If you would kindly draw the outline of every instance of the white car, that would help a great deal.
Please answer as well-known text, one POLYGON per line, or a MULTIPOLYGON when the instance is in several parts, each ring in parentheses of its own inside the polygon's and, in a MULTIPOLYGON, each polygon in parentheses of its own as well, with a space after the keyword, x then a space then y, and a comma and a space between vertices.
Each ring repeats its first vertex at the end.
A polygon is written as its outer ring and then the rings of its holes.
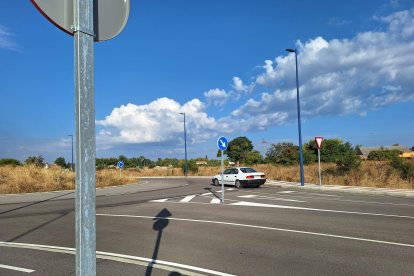
MULTIPOLYGON (((227 169, 223 172, 223 185, 233 185, 237 187, 235 188, 240 188, 249 186, 254 187, 259 187, 266 182, 266 178, 264 173, 260 172, 248 167, 237 167, 233 168, 227 169)), ((221 173, 212 177, 213 184, 217 186, 222 184, 221 181, 221 173)))

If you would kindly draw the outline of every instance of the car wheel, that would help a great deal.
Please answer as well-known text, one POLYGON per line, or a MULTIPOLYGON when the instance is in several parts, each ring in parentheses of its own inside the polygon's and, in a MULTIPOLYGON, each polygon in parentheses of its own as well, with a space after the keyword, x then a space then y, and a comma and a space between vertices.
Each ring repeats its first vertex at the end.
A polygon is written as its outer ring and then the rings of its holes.
POLYGON ((235 187, 239 189, 243 187, 243 186, 239 180, 236 180, 235 185, 235 187))
POLYGON ((218 180, 219 179, 214 179, 214 184, 215 186, 219 186, 220 184, 218 180))

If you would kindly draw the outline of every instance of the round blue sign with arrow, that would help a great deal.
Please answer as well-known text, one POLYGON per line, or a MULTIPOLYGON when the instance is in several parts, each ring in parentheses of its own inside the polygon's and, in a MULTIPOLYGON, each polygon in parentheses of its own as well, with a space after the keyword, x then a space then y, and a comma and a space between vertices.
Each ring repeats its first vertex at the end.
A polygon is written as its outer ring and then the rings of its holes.
POLYGON ((217 141, 217 145, 219 149, 224 151, 225 150, 228 148, 228 143, 227 139, 223 136, 221 136, 217 141))
POLYGON ((124 166, 124 162, 122 161, 118 161, 117 164, 118 169, 119 168, 123 168, 124 166))

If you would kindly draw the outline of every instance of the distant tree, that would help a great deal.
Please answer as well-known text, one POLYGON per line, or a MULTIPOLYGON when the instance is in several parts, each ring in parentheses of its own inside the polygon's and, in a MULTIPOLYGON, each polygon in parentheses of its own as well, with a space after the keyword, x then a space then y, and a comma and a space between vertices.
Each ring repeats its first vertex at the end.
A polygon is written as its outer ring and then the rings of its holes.
POLYGON ((251 165, 258 164, 263 162, 263 158, 260 152, 256 150, 253 150, 248 153, 247 154, 245 158, 245 162, 247 165, 251 165))
MULTIPOLYGON (((228 147, 224 152, 228 157, 231 161, 235 162, 238 164, 241 162, 245 162, 248 155, 253 149, 253 145, 251 141, 246 137, 242 136, 244 137, 238 137, 234 139, 228 143, 228 147)), ((221 156, 221 152, 219 149, 218 157, 221 156)))
POLYGON ((288 166, 290 165, 297 164, 299 161, 299 147, 290 142, 281 142, 276 144, 272 144, 269 148, 266 153, 266 159, 271 163, 279 164, 288 166))
POLYGON ((66 162, 64 157, 59 157, 53 162, 57 165, 63 168, 67 168, 68 166, 66 162))
POLYGON ((20 166, 21 164, 22 163, 18 160, 10 158, 3 158, 5 159, 0 159, 0 166, 11 166, 15 167, 16 166, 20 166))
MULTIPOLYGON (((196 161, 191 159, 192 160, 188 160, 188 172, 197 173, 198 171, 198 164, 197 166, 196 161)), ((181 165, 181 167, 184 174, 185 172, 185 163, 184 161, 181 165)))
POLYGON ((400 144, 398 143, 396 143, 391 146, 400 146, 400 144))
POLYGON ((25 165, 34 165, 39 167, 43 167, 46 163, 44 157, 40 155, 36 156, 29 156, 24 162, 25 165))
POLYGON ((414 151, 414 146, 412 146, 410 150, 413 151, 414 151))
POLYGON ((374 150, 369 153, 367 157, 368 160, 392 160, 397 157, 402 153, 402 151, 396 150, 374 150))
POLYGON ((391 161, 391 166, 398 171, 399 171, 401 178, 408 180, 414 190, 414 163, 405 161, 402 159, 404 158, 396 157, 391 161))

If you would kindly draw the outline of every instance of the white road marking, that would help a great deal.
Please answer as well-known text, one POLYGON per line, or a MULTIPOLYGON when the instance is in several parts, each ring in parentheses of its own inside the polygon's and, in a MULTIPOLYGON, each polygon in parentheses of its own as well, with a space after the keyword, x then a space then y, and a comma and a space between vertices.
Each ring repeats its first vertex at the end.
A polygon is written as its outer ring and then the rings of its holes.
MULTIPOLYGON (((125 263, 129 263, 147 266, 149 264, 156 268, 163 269, 169 271, 177 271, 177 268, 181 268, 181 273, 187 275, 201 275, 194 273, 190 270, 202 273, 206 273, 214 275, 225 276, 235 276, 235 275, 194 266, 165 261, 129 255, 120 254, 100 251, 96 251, 96 257, 99 259, 103 259, 115 261, 125 263)), ((74 248, 54 246, 35 244, 20 243, 6 242, 0 242, 0 247, 20 248, 59 253, 72 254, 76 254, 76 249, 74 248)))
POLYGON ((230 191, 236 190, 238 189, 233 188, 229 188, 225 190, 230 191))
POLYGON ((255 198, 262 199, 273 200, 282 201, 297 202, 301 202, 303 203, 307 201, 294 200, 292 199, 279 198, 275 197, 269 197, 257 195, 245 195, 243 196, 239 196, 237 197, 246 198, 255 198))
POLYGON ((329 197, 339 197, 336 195, 323 194, 313 193, 307 193, 310 195, 326 196, 329 197))
MULTIPOLYGON (((345 199, 329 198, 325 198, 306 196, 298 195, 294 194, 296 195, 285 195, 288 196, 298 198, 309 199, 313 199, 331 201, 349 202, 362 203, 371 204, 386 205, 403 206, 407 206, 414 207, 414 205, 412 204, 398 203, 380 202, 372 201, 368 201, 345 199)), ((269 193, 255 192, 250 191, 249 193, 252 193, 260 195, 267 195, 271 196, 275 195, 273 193, 269 193)), ((341 196, 333 195, 336 197, 343 197, 341 196)), ((246 191, 242 191, 243 193, 247 193, 246 191)))
POLYGON ((213 198, 210 203, 214 204, 218 204, 222 201, 218 198, 213 198))
POLYGON ((377 216, 392 217, 403 218, 414 219, 414 217, 409 216, 397 215, 386 214, 374 213, 356 212, 352 211, 344 211, 338 210, 320 209, 312 208, 300 207, 292 206, 280 205, 276 205, 260 203, 251 202, 239 201, 239 202, 228 204, 231 205, 241 206, 260 207, 268 207, 273 208, 290 209, 301 210, 318 211, 325 212, 342 213, 351 214, 366 215, 377 216))
POLYGON ((181 200, 179 201, 183 203, 191 201, 196 195, 191 195, 187 196, 181 200))
POLYGON ((29 269, 18 267, 13 266, 5 265, 0 264, 0 268, 1 268, 17 271, 28 273, 31 273, 35 271, 36 270, 29 269))
POLYGON ((295 191, 282 191, 277 193, 282 194, 286 194, 291 193, 295 193, 295 191))
POLYGON ((209 195, 213 194, 210 192, 205 193, 201 194, 201 196, 209 195))
POLYGON ((344 239, 348 240, 352 240, 383 244, 401 246, 414 248, 414 244, 409 244, 378 240, 346 236, 330 234, 314 232, 296 230, 280 228, 252 225, 235 223, 219 221, 202 220, 188 219, 181 218, 161 217, 146 216, 130 215, 103 214, 96 214, 97 216, 118 217, 135 218, 152 219, 150 220, 158 219, 162 219, 180 221, 193 222, 206 223, 227 225, 252 228, 269 230, 287 232, 310 235, 327 237, 344 239))
POLYGON ((165 202, 170 198, 165 198, 165 199, 152 200, 149 202, 165 202))

